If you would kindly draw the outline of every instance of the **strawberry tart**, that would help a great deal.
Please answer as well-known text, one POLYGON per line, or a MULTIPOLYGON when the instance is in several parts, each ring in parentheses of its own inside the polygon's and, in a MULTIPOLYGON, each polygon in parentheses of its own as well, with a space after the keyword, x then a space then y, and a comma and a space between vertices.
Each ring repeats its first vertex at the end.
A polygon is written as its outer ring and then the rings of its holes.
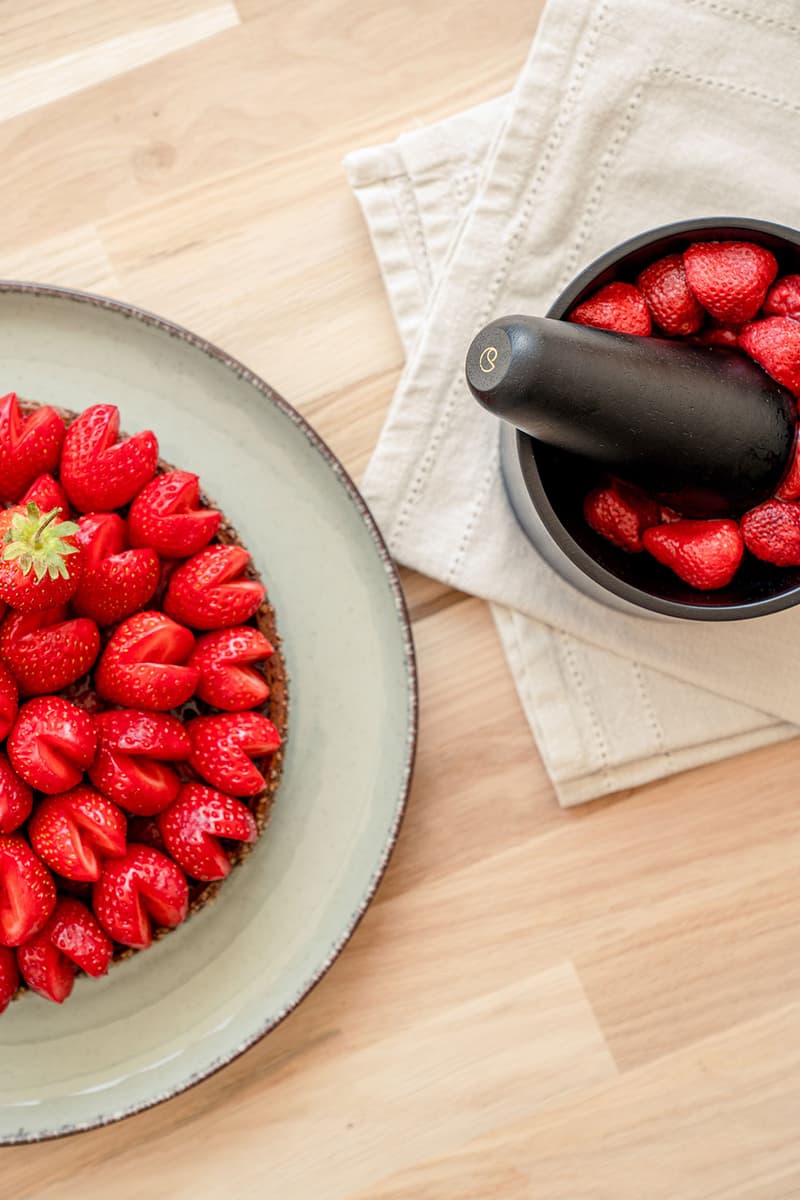
POLYGON ((71 994, 76 974, 103 976, 113 961, 145 949, 207 902, 263 831, 280 775, 287 717, 287 678, 266 590, 233 527, 201 492, 197 475, 164 464, 152 431, 120 437, 118 410, 112 405, 96 404, 79 415, 9 396, 0 399, 0 602, 0 1013, 25 988, 59 1004, 71 994))
MULTIPOLYGON (((570 311, 567 320, 628 335, 677 337, 707 347, 712 354, 720 346, 747 355, 780 384, 800 398, 800 274, 779 275, 779 263, 767 247, 748 241, 693 242, 680 254, 671 254, 646 265, 634 279, 609 282, 570 311)), ((636 486, 611 477, 585 496, 583 511, 587 524, 599 535, 626 552, 647 554, 690 586, 701 591, 714 591, 730 584, 748 555, 776 568, 800 567, 800 427, 791 462, 774 496, 749 511, 708 520, 688 519, 636 486)))

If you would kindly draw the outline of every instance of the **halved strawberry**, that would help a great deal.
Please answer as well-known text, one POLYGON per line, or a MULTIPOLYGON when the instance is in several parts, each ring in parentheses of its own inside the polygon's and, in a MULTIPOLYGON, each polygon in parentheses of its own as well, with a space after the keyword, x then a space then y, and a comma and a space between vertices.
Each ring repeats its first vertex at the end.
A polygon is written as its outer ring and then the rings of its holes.
POLYGON ((254 615, 266 594, 266 589, 259 581, 243 574, 251 558, 248 551, 237 545, 215 545, 202 551, 180 566, 171 576, 164 602, 164 610, 175 619, 196 629, 209 630, 241 624, 254 615))
POLYGON ((227 711, 241 711, 262 705, 269 695, 269 688, 263 675, 250 664, 267 659, 274 653, 274 649, 266 637, 257 629, 251 626, 240 626, 211 632, 200 636, 188 664, 199 671, 200 677, 196 693, 200 699, 217 708, 227 711))
POLYGON ((93 888, 93 905, 96 916, 105 930, 115 941, 137 949, 147 948, 152 942, 151 919, 160 926, 175 927, 184 920, 188 911, 188 888, 185 876, 176 863, 155 848, 131 843, 124 857, 105 862, 101 877, 93 888))
POLYGON ((251 760, 261 758, 276 751, 281 746, 281 737, 276 727, 269 719, 255 712, 227 713, 190 720, 185 727, 192 741, 192 751, 189 761, 191 766, 213 787, 234 796, 253 796, 262 791, 265 785, 265 779, 251 760))
MULTIPOLYGON (((191 632, 162 613, 152 610, 137 613, 123 621, 112 635, 99 661, 95 674, 96 692, 109 702, 126 707, 163 711, 181 706, 194 694, 199 677, 198 670, 185 664, 193 652, 195 641, 191 632)), ((2 650, 2 634, 0 630, 0 654, 2 650)))
POLYGON ((94 721, 99 735, 96 759, 88 771, 95 786, 132 814, 151 815, 160 812, 175 800, 180 790, 178 774, 165 763, 186 760, 191 752, 191 741, 179 719, 165 713, 126 709, 97 714, 94 721))
POLYGON ((7 946, 19 946, 37 933, 46 924, 56 904, 56 889, 51 875, 23 838, 17 835, 0 836, 0 944, 7 946))
POLYGON ((177 800, 158 817, 158 826, 169 854, 189 876, 204 881, 223 879, 230 873, 231 864, 219 837, 252 844, 257 839, 258 831, 253 815, 243 802, 225 793, 197 784, 189 783, 184 785, 177 800))
POLYGON ((16 718, 18 707, 18 688, 16 680, 13 674, 2 660, 0 660, 0 740, 5 739, 16 718))
POLYGON ((6 756, 0 751, 0 834, 9 834, 19 828, 29 817, 33 804, 33 792, 25 781, 21 779, 13 769, 6 756))
POLYGON ((68 619, 66 607, 58 607, 34 613, 10 612, 0 626, 0 655, 16 677, 22 696, 29 696, 60 691, 86 673, 94 663, 100 650, 100 638, 97 624, 86 618, 68 619))
POLYGON ((64 521, 69 520, 70 516, 69 506, 66 495, 57 480, 51 474, 45 473, 38 476, 22 496, 19 502, 20 507, 24 507, 30 502, 35 503, 41 512, 49 512, 55 509, 59 510, 59 520, 64 521))
POLYGON ((0 399, 0 499, 15 503, 39 474, 52 472, 57 466, 65 433, 65 423, 55 410, 46 406, 40 407, 23 419, 16 394, 10 393, 0 399))
POLYGON ((154 594, 160 577, 160 561, 153 549, 129 549, 125 522, 117 513, 90 513, 79 518, 76 540, 83 553, 83 573, 72 603, 78 614, 92 619, 102 626, 114 624, 145 606, 154 594))
POLYGON ((43 997, 56 1003, 62 1003, 71 994, 77 967, 94 977, 105 975, 110 964, 114 945, 87 906, 74 898, 64 897, 59 900, 52 916, 43 930, 18 949, 17 956, 20 971, 27 985, 43 997))
POLYGON ((0 513, 0 542, 2 546, 0 557, 0 598, 11 607, 21 612, 35 612, 65 604, 75 592, 82 572, 82 553, 73 536, 79 531, 76 523, 60 520, 61 508, 42 513, 35 502, 30 502, 23 508, 20 504, 0 513))
POLYGON ((7 740, 7 750, 12 765, 16 772, 37 790, 50 794, 67 791, 78 784, 84 771, 94 759, 97 737, 93 718, 85 711, 69 701, 57 696, 39 696, 23 705, 7 740))
POLYGON ((15 955, 12 950, 4 946, 0 946, 0 1015, 4 1012, 14 997, 19 986, 19 974, 15 955))
POLYGON ((39 802, 29 825, 29 836, 34 849, 41 859, 56 873, 71 880, 93 882, 100 877, 103 859, 123 856, 126 849, 126 818, 123 812, 107 798, 88 786, 82 785, 65 792, 51 795, 39 802))
POLYGON ((145 431, 118 442, 119 426, 119 412, 115 405, 99 404, 87 409, 76 419, 67 432, 61 455, 60 479, 72 506, 80 512, 109 511, 125 506, 154 475, 158 460, 158 443, 152 431, 145 431))
POLYGON ((132 503, 128 517, 128 527, 132 546, 149 546, 164 558, 182 558, 195 554, 208 544, 217 531, 222 518, 218 511, 201 507, 198 475, 178 470, 154 477, 141 491, 132 503))

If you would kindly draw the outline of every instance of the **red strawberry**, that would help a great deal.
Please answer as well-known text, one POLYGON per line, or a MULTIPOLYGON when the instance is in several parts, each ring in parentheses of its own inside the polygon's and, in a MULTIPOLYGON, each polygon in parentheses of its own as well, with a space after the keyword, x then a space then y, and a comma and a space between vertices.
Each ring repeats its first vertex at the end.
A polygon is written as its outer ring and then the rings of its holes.
POLYGON ((623 550, 634 553, 643 551, 642 534, 647 527, 659 524, 661 520, 660 506, 639 489, 615 480, 610 483, 596 488, 588 494, 584 502, 584 515, 587 522, 594 531, 623 550))
MULTIPOLYGON (((122 706, 161 711, 179 707, 193 695, 199 678, 198 670, 186 664, 194 648, 194 638, 190 631, 160 612, 147 611, 137 613, 123 621, 115 631, 104 650, 95 673, 96 692, 109 702, 122 706)), ((3 639, 0 635, 0 653, 3 639)))
POLYGON ((128 517, 128 526, 132 546, 150 546, 160 555, 167 558, 181 558, 193 555, 206 546, 218 530, 221 520, 221 512, 201 507, 198 476, 184 471, 174 471, 155 477, 145 486, 132 503, 128 517))
POLYGON ((234 545, 215 545, 202 551, 180 566, 171 576, 164 602, 164 609, 172 617, 196 629, 209 630, 242 624, 255 614, 267 591, 259 581, 243 574, 251 556, 243 547, 234 545))
POLYGON ((17 956, 20 971, 28 986, 42 996, 56 1003, 62 1003, 72 991, 76 969, 80 968, 93 977, 99 977, 107 972, 113 954, 113 944, 87 906, 74 898, 64 897, 58 900, 56 909, 45 927, 41 932, 18 949, 17 956))
POLYGON ((753 318, 764 301, 768 289, 777 274, 777 262, 773 254, 762 246, 746 242, 728 241, 694 243, 682 254, 688 285, 703 307, 715 318, 724 324, 739 325, 753 318))
POLYGON ((764 369, 776 381, 796 393, 800 394, 800 322, 789 317, 771 316, 763 320, 751 323, 739 335, 739 346, 764 369))
POLYGON ((764 316, 779 315, 800 318, 800 274, 792 274, 778 279, 768 293, 763 306, 764 316))
POLYGON ((652 322, 645 298, 641 291, 630 283, 612 282, 599 289, 596 293, 573 309, 568 318, 570 322, 627 334, 646 336, 652 332, 652 322))
POLYGON ((653 319, 660 328, 670 335, 688 335, 698 330, 704 321, 704 312, 688 285, 681 255, 673 254, 652 263, 641 272, 636 282, 644 297, 653 319))
POLYGON ((23 508, 30 502, 36 504, 41 512, 45 513, 55 509, 59 510, 58 520, 64 521, 68 520, 70 515, 68 502, 65 494, 60 485, 52 475, 44 473, 38 476, 23 495, 18 504, 23 508))
POLYGON ((126 523, 115 513, 93 513, 82 516, 78 524, 77 541, 83 552, 83 573, 73 600, 73 608, 79 615, 91 618, 101 625, 114 624, 145 606, 154 595, 160 577, 160 564, 157 554, 151 549, 128 549, 126 523))
POLYGON ((791 460, 788 470, 780 486, 776 491, 776 497, 783 500, 794 500, 800 498, 800 426, 796 431, 791 460))
POLYGON ((106 861, 100 880, 93 890, 93 908, 102 926, 115 941, 139 949, 147 948, 152 942, 151 917, 158 925, 173 927, 184 921, 188 911, 188 888, 184 874, 172 860, 157 850, 147 846, 132 844, 124 857, 106 861))
POLYGON ((65 433, 64 421, 52 408, 45 406, 39 407, 24 419, 20 411, 17 396, 12 392, 0 399, 0 498, 15 503, 40 473, 52 472, 57 465, 65 433))
POLYGON ((738 346, 739 329, 732 327, 724 326, 706 328, 690 340, 695 343, 701 345, 734 349, 738 346))
POLYGON ((60 691, 86 673, 94 664, 100 649, 99 631, 95 623, 87 618, 68 619, 66 608, 58 607, 35 613, 9 613, 0 627, 0 655, 16 677, 23 697, 60 691))
POLYGON ((272 722, 257 712, 229 713, 196 718, 188 722, 185 727, 192 740, 191 766, 213 787, 235 796, 253 796, 262 791, 265 785, 264 778, 251 760, 275 752, 281 745, 280 733, 272 722))
POLYGON ((103 859, 124 855, 126 848, 126 819, 124 813, 107 798, 88 786, 77 786, 72 790, 52 795, 39 802, 30 823, 29 834, 34 850, 53 871, 70 880, 92 882, 100 877, 103 859))
POLYGON ((644 546, 659 562, 668 567, 691 587, 703 590, 719 589, 730 583, 741 561, 744 547, 737 522, 727 519, 705 520, 688 520, 684 519, 667 525, 656 526, 645 531, 642 536, 644 546))
POLYGON ((94 718, 98 734, 98 748, 95 760, 89 771, 90 777, 95 786, 132 814, 151 815, 160 812, 175 800, 180 789, 180 781, 175 771, 164 764, 187 759, 191 751, 191 741, 181 722, 168 714, 128 709, 100 713, 94 718))
POLYGON ((199 670, 200 676, 196 694, 199 698, 214 707, 228 711, 240 711, 260 706, 269 697, 269 688, 263 675, 251 666, 254 662, 265 660, 274 653, 274 649, 266 637, 252 626, 240 626, 207 633, 199 638, 188 664, 199 670))
POLYGON ((0 944, 7 946, 18 946, 43 929, 56 904, 56 891, 52 876, 21 836, 0 836, 0 944))
POLYGON ((5 946, 0 946, 0 1015, 4 1012, 14 997, 19 986, 19 974, 14 952, 5 946))
POLYGON ((19 828, 29 817, 33 804, 33 794, 30 787, 16 774, 5 755, 0 752, 0 834, 9 834, 19 828))
POLYGON ((800 505, 780 500, 769 500, 746 513, 741 520, 741 529, 746 547, 756 558, 781 567, 800 566, 800 505))
POLYGON ((5 739, 16 718, 18 707, 18 689, 16 679, 5 663, 0 660, 0 741, 5 739))
POLYGON ((199 784, 190 783, 183 786, 177 801, 158 817, 158 826, 169 854, 190 877, 205 881, 224 879, 230 873, 231 864, 219 838, 225 838, 247 843, 255 842, 258 835, 255 819, 244 803, 233 797, 199 784))
POLYGON ((79 530, 75 523, 61 521, 59 507, 43 514, 35 503, 31 502, 24 507, 17 506, 0 513, 0 542, 3 546, 0 562, 0 597, 14 609, 24 612, 35 612, 65 604, 75 592, 81 575, 82 555, 74 536, 79 530))
POLYGON ((92 762, 96 749, 97 737, 93 718, 78 706, 58 696, 40 696, 23 705, 7 740, 7 750, 12 765, 17 773, 37 790, 50 794, 66 791, 77 785, 85 768, 92 762))
POLYGON ((108 511, 125 506, 154 475, 158 460, 158 443, 152 431, 145 431, 118 442, 119 426, 119 411, 114 405, 99 404, 86 409, 72 424, 65 437, 61 457, 61 482, 73 507, 81 512, 108 511))

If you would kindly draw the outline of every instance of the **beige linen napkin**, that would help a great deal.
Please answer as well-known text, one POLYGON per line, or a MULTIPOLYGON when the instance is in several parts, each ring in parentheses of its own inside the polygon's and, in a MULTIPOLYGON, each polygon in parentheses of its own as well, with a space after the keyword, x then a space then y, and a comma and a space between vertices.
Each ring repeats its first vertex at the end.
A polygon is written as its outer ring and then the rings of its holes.
POLYGON ((638 6, 632 0, 590 4, 552 0, 514 94, 378 148, 349 155, 347 170, 366 216, 410 362, 363 486, 400 560, 495 602, 494 612, 522 701, 562 804, 571 804, 795 734, 800 692, 795 686, 797 614, 717 627, 625 617, 583 597, 553 574, 524 541, 508 508, 497 474, 497 428, 468 397, 461 375, 466 344, 482 323, 507 310, 543 311, 567 280, 595 254, 641 228, 691 215, 744 213, 797 223, 800 213, 779 147, 791 139, 800 101, 789 67, 800 39, 789 5, 771 7, 769 16, 702 0, 638 6), (783 60, 787 72, 771 72, 789 91, 784 97, 762 90, 760 76, 783 60), (760 179, 773 180, 766 202, 760 179))

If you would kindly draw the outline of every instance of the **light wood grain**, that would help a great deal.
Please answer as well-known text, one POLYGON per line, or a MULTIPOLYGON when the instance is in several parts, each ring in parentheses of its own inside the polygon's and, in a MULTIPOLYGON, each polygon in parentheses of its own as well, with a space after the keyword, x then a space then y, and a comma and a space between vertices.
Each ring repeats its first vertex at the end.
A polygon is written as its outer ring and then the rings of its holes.
MULTIPOLYGON (((244 1057, 186 1095, 113 1128, 2 1154, 1 1200, 141 1200, 145 1197, 332 1200, 795 1200, 800 1194, 800 1021, 797 934, 800 906, 796 747, 787 744, 566 813, 558 809, 527 729, 485 605, 403 570, 419 651, 422 721, 417 772, 401 840, 379 894, 344 955, 296 1013, 244 1057)), ((527 52, 540 5, 522 0, 386 0, 246 0, 216 5, 203 0, 36 0, 25 5, 0 2, 0 150, 5 174, 0 273, 107 291, 188 324, 244 359, 302 408, 357 478, 363 472, 402 366, 402 355, 362 221, 339 167, 343 153, 507 90, 527 52)))

